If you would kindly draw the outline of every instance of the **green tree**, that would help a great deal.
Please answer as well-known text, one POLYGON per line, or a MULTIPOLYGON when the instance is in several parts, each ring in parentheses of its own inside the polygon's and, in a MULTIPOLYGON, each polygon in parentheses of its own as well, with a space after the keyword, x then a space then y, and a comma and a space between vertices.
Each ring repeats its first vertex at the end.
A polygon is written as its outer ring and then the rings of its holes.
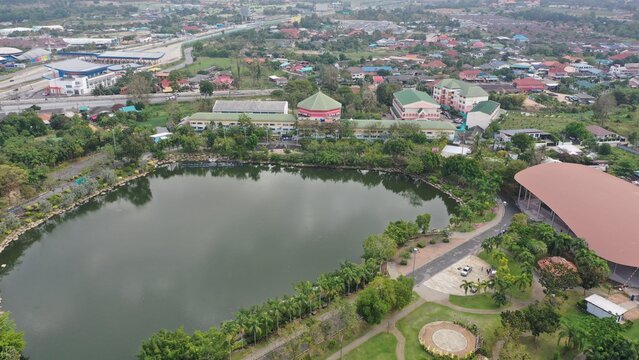
POLYGON ((129 98, 133 103, 138 104, 147 104, 149 99, 149 95, 152 90, 152 84, 150 79, 142 73, 136 73, 131 76, 129 81, 127 85, 127 93, 129 98))
POLYGON ((626 177, 631 177, 637 169, 635 162, 628 158, 623 158, 613 163, 612 167, 612 173, 617 176, 626 177))
POLYGON ((600 96, 595 102, 592 107, 594 115, 594 117, 600 121, 601 126, 603 126, 607 118, 617 105, 616 99, 613 94, 608 93, 600 96))
POLYGON ((549 294, 563 294, 567 289, 571 289, 579 285, 580 279, 577 271, 572 268, 561 263, 550 263, 540 271, 539 281, 544 289, 544 293, 549 294))
POLYGON ((174 331, 170 331, 163 329, 153 335, 147 340, 142 343, 141 348, 137 355, 138 360, 156 360, 160 359, 165 360, 181 360, 190 358, 191 338, 182 327, 174 331))
POLYGON ((418 226, 414 222, 402 220, 397 220, 399 221, 391 222, 384 231, 384 235, 389 237, 394 240, 397 245, 400 246, 404 245, 409 238, 416 236, 419 232, 418 226))
POLYGON ((2 359, 11 360, 17 360, 22 359, 20 355, 25 346, 24 334, 21 332, 17 332, 15 328, 15 323, 11 320, 9 312, 0 313, 0 354, 5 355, 2 359))
POLYGON ((584 289, 584 291, 598 286, 606 281, 610 271, 607 262, 588 249, 584 248, 577 251, 575 255, 579 276, 581 280, 581 285, 584 289))
POLYGON ((579 140, 583 140, 590 136, 590 134, 586 128, 584 123, 575 121, 566 125, 563 132, 567 137, 572 138, 579 140))
POLYGON ((547 303, 540 303, 536 301, 536 302, 523 309, 523 313, 529 328, 532 334, 535 338, 536 341, 541 333, 554 333, 559 328, 561 316, 560 315, 556 308, 547 303))
POLYGON ((532 148, 533 144, 533 138, 528 135, 523 133, 520 133, 513 135, 511 139, 511 142, 514 147, 518 149, 519 153, 522 154, 528 151, 532 148))
POLYGON ((429 230, 431 218, 431 214, 419 214, 416 219, 416 223, 423 235, 424 234, 429 230))
POLYGON ((390 237, 386 235, 371 235, 365 239, 363 243, 364 253, 362 257, 365 259, 374 259, 378 261, 388 261, 395 253, 397 245, 395 241, 390 237))
POLYGON ((215 85, 211 82, 207 80, 202 80, 199 84, 199 90, 201 94, 207 96, 211 96, 215 90, 215 85))
POLYGON ((394 305, 394 309, 401 309, 408 305, 412 301, 414 281, 413 278, 401 276, 394 281, 395 289, 395 294, 396 302, 394 305))
POLYGON ((0 197, 5 196, 12 192, 19 190, 20 186, 24 185, 27 181, 28 174, 26 170, 16 166, 5 164, 0 164, 0 197))
POLYGON ((378 324, 386 313, 395 307, 397 303, 396 291, 394 281, 390 279, 382 277, 377 277, 360 293, 357 299, 356 304, 358 314, 364 318, 364 320, 370 324, 378 324))
POLYGON ((585 347, 586 358, 590 360, 635 360, 639 359, 639 343, 635 340, 629 340, 622 334, 623 328, 611 317, 600 319, 594 317, 589 319, 590 323, 588 325, 589 332, 588 343, 585 347))

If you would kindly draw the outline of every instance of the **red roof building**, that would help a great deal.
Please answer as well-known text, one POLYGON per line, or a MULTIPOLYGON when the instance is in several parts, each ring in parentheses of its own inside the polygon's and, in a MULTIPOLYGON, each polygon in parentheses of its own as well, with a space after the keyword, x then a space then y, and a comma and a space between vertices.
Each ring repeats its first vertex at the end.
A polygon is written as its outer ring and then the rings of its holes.
POLYGON ((460 80, 469 81, 477 81, 479 75, 483 72, 480 70, 464 70, 459 73, 459 76, 460 80))
POLYGON ((442 69, 447 67, 445 63, 440 60, 435 60, 428 63, 424 64, 421 65, 422 68, 435 69, 442 69))
POLYGON ((214 84, 219 87, 226 88, 230 87, 232 85, 233 81, 233 77, 229 75, 223 74, 216 76, 213 81, 214 84))
POLYGON ((626 50, 625 50, 620 53, 610 57, 609 59, 613 61, 618 60, 623 60, 634 55, 634 53, 630 51, 626 50))
POLYGON ((296 39, 298 39, 300 36, 300 29, 296 28, 284 28, 279 31, 284 34, 289 38, 296 39))
POLYGON ((523 78, 521 79, 517 79, 512 83, 518 90, 523 92, 545 90, 545 84, 540 80, 532 78, 523 78))

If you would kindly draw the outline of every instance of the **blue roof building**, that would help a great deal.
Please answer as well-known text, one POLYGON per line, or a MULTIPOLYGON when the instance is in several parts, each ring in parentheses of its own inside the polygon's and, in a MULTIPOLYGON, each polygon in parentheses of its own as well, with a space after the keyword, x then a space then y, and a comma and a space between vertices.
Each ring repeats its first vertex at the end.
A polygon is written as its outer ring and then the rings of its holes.
POLYGON ((393 68, 390 66, 364 66, 363 68, 362 66, 362 71, 366 73, 376 73, 381 70, 392 72, 393 68))
POLYGON ((528 42, 529 40, 529 38, 524 35, 520 34, 518 34, 513 36, 513 40, 517 42, 528 42))

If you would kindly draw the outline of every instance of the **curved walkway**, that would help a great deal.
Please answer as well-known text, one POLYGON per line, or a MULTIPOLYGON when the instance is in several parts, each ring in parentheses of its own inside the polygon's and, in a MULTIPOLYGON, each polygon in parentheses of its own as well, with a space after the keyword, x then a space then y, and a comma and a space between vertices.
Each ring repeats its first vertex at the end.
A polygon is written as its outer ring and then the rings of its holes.
MULTIPOLYGON (((376 326, 365 334, 347 345, 341 351, 345 354, 355 349, 374 336, 385 330, 391 332, 397 339, 396 355, 398 360, 405 360, 404 350, 405 340, 402 334, 395 327, 395 323, 426 302, 426 300, 444 305, 461 312, 480 314, 499 314, 502 310, 476 309, 468 309, 451 304, 448 299, 449 295, 431 290, 421 284, 427 279, 466 256, 480 249, 483 240, 498 234, 510 224, 512 216, 519 211, 513 204, 505 203, 499 200, 499 208, 495 219, 468 233, 454 233, 453 236, 465 240, 461 244, 442 255, 426 263, 409 275, 414 277, 416 285, 414 290, 420 295, 420 299, 412 303, 381 324, 376 326)), ((393 263, 389 263, 388 269, 390 277, 395 278, 400 275, 393 263)), ((340 356, 340 350, 333 354, 326 360, 338 360, 340 356)))
MULTIPOLYGON (((394 314, 389 318, 384 320, 362 336, 356 339, 347 345, 343 347, 342 352, 345 355, 376 335, 385 331, 390 332, 397 336, 393 330, 399 333, 395 326, 397 321, 401 319, 422 305, 427 301, 421 298, 394 314)), ((398 349, 400 342, 405 343, 405 339, 401 335, 401 341, 399 337, 396 349, 396 355, 399 360, 404 360, 404 345, 400 352, 398 349)), ((340 352, 339 350, 326 359, 328 360, 336 360, 340 359, 340 352)))

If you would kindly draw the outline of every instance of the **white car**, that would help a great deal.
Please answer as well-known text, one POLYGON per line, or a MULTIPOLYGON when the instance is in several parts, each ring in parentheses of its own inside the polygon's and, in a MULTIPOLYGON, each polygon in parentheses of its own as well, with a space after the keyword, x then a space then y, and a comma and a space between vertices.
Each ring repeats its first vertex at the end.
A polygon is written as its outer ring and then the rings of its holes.
POLYGON ((472 267, 468 266, 464 266, 460 272, 460 275, 463 277, 467 277, 472 271, 472 267))

